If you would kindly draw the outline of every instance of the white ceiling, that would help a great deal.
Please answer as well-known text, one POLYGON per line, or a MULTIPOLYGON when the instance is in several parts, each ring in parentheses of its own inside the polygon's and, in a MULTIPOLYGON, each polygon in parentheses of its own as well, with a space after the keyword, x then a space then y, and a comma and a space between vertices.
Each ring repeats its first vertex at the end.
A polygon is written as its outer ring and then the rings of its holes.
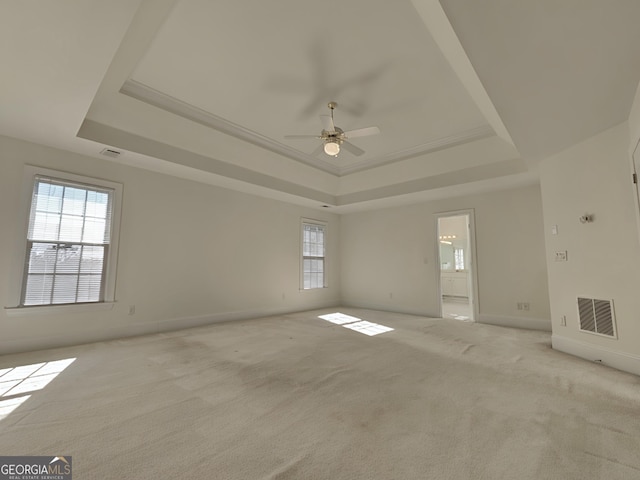
POLYGON ((484 0, 396 0, 327 0, 320 4, 306 0, 257 1, 208 0, 58 0, 54 2, 4 2, 0 8, 0 52, 4 69, 0 99, 0 133, 97 157, 317 208, 327 205, 337 213, 526 184, 536 181, 536 161, 627 119, 640 74, 640 2, 628 0, 484 0), (287 134, 319 134, 328 101, 338 101, 334 122, 344 130, 378 125, 382 134, 352 140, 367 153, 358 157, 344 151, 336 158, 317 152, 317 139, 285 139, 287 134), (116 161, 98 154, 106 145, 124 152, 116 161))

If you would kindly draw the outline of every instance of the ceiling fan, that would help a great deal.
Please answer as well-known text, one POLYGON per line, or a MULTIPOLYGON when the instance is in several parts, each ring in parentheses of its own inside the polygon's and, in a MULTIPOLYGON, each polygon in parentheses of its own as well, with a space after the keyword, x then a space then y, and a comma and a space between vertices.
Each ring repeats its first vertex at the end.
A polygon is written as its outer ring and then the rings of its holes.
POLYGON ((379 134, 380 132, 379 127, 368 127, 345 132, 334 124, 333 115, 334 110, 337 106, 337 103, 332 101, 327 104, 330 111, 330 115, 320 115, 323 129, 320 135, 288 135, 284 138, 293 139, 300 139, 313 138, 322 140, 324 152, 328 155, 337 157, 342 147, 349 152, 357 156, 364 155, 365 151, 347 141, 353 138, 379 134))

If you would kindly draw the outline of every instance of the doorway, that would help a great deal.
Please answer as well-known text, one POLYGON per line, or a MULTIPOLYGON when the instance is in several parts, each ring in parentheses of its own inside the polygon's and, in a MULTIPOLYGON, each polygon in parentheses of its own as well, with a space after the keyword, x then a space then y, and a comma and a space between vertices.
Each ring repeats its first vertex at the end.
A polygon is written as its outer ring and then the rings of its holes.
POLYGON ((475 321, 477 315, 476 294, 474 217, 472 209, 463 211, 438 214, 437 219, 438 271, 439 293, 441 317, 451 319, 470 322, 475 321))

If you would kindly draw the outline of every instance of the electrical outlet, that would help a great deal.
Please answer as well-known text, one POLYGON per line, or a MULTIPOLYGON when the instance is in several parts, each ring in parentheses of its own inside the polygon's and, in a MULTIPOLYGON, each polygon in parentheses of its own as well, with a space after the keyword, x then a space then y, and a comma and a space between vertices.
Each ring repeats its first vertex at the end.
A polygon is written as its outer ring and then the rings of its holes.
POLYGON ((523 310, 523 304, 520 302, 518 302, 517 305, 517 310, 523 310))
POLYGON ((556 262, 560 262, 567 261, 567 251, 558 251, 556 252, 555 253, 555 260, 556 262))
POLYGON ((525 303, 522 303, 523 310, 525 311, 529 311, 530 309, 530 304, 527 302, 523 302, 525 303))

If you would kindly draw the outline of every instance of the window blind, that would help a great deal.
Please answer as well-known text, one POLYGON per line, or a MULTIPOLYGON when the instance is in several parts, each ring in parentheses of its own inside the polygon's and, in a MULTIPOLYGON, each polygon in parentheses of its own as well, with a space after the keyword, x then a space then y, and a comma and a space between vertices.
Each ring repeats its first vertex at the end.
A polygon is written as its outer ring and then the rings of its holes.
POLYGON ((29 221, 22 302, 23 306, 96 302, 104 301, 104 280, 111 236, 112 221, 113 189, 82 184, 44 176, 35 176, 29 221))
POLYGON ((303 289, 321 288, 325 287, 325 225, 303 223, 303 289))

